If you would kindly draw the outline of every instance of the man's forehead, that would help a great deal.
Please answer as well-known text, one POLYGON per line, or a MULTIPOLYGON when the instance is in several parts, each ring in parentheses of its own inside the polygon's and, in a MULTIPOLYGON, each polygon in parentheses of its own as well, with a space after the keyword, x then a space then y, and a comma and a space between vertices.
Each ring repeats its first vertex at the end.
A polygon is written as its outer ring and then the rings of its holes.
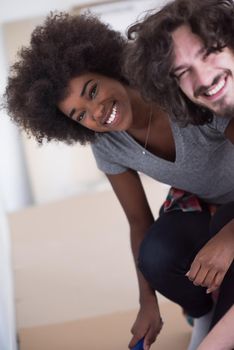
POLYGON ((189 26, 187 25, 182 25, 176 29, 172 32, 173 48, 174 52, 178 52, 182 54, 191 54, 191 52, 195 50, 196 54, 197 55, 201 54, 204 49, 204 44, 202 40, 199 36, 192 32, 189 26))
POLYGON ((186 43, 186 41, 192 39, 190 38, 195 36, 195 35, 192 31, 189 25, 185 24, 183 24, 179 26, 172 32, 172 37, 174 44, 175 45, 185 41, 186 43))

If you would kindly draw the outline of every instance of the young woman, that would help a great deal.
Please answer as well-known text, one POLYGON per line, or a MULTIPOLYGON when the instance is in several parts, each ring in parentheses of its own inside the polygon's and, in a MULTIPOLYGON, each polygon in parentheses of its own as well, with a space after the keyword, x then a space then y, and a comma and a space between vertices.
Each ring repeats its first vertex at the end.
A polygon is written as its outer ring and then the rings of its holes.
MULTIPOLYGON (((162 321, 155 289, 183 307, 188 314, 199 320, 210 317, 213 307, 212 291, 220 287, 219 297, 213 317, 212 324, 222 317, 233 302, 233 294, 230 289, 233 285, 234 229, 234 146, 234 127, 232 122, 214 117, 208 125, 181 127, 171 120, 158 105, 145 101, 134 87, 130 86, 121 68, 124 60, 124 51, 127 43, 123 37, 91 15, 71 16, 64 14, 48 16, 45 23, 33 32, 30 46, 22 49, 18 60, 12 68, 5 95, 7 109, 12 120, 41 143, 44 140, 59 140, 67 143, 78 142, 82 144, 90 142, 99 168, 106 174, 123 208, 129 222, 132 251, 134 256, 139 284, 139 295, 140 309, 132 329, 133 336, 129 344, 130 349, 144 336, 144 350, 148 350, 162 328, 162 321), (159 219, 155 220, 152 214, 139 177, 139 171, 181 190, 172 189, 161 211, 159 219), (211 205, 218 210, 212 217, 211 205)), ((196 335, 196 340, 192 340, 190 349, 195 349, 200 336, 196 335)))

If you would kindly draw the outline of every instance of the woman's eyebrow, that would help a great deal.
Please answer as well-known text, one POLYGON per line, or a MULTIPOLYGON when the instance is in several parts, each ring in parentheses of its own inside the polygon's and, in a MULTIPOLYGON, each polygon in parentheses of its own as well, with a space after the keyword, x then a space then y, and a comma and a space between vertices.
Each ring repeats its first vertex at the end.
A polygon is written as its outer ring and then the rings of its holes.
POLYGON ((87 81, 84 85, 80 95, 81 97, 85 94, 86 90, 87 87, 89 83, 93 81, 93 79, 91 79, 87 81))
MULTIPOLYGON (((81 97, 85 94, 86 90, 87 87, 89 83, 93 81, 93 79, 91 79, 86 82, 85 83, 80 94, 81 97)), ((72 117, 76 111, 76 108, 73 108, 69 114, 69 116, 68 114, 69 118, 73 118, 72 117)))
POLYGON ((69 118, 73 118, 72 117, 76 111, 76 110, 74 107, 69 114, 69 116, 68 114, 69 118))

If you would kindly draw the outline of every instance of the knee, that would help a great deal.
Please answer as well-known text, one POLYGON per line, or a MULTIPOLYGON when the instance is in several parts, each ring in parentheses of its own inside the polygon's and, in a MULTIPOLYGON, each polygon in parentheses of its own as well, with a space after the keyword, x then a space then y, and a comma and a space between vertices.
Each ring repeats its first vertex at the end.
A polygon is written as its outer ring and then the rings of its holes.
POLYGON ((138 260, 138 267, 144 276, 151 284, 151 285, 155 287, 157 281, 161 280, 161 276, 165 278, 175 265, 175 261, 177 260, 177 257, 171 246, 168 246, 163 238, 163 234, 160 238, 160 233, 150 232, 144 240, 140 248, 138 260))
POLYGON ((152 245, 152 237, 147 237, 142 243, 139 251, 138 262, 138 267, 145 277, 148 277, 155 274, 159 268, 160 262, 161 259, 159 258, 158 253, 162 254, 159 250, 157 244, 156 245, 154 241, 152 245))

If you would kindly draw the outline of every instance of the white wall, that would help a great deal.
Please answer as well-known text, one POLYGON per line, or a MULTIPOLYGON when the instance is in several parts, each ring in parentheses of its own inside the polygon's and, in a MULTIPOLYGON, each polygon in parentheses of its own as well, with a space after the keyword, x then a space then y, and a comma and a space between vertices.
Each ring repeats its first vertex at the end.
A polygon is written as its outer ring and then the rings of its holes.
POLYGON ((16 350, 16 337, 15 314, 13 284, 11 262, 11 251, 8 226, 7 220, 0 201, 0 287, 1 285, 0 292, 0 350, 16 350))
MULTIPOLYGON (((28 18, 32 17, 43 16, 49 12, 56 9, 61 10, 66 10, 74 5, 78 5, 91 2, 88 0, 42 0, 38 1, 26 0, 1 0, 0 3, 1 10, 0 13, 0 22, 5 22, 19 20, 28 18)), ((92 0, 93 3, 100 1, 98 0, 92 0)))
MULTIPOLYGON (((28 205, 32 203, 32 197, 29 179, 28 179, 27 175, 26 162, 24 156, 21 139, 17 128, 11 123, 3 110, 0 110, 0 187, 1 199, 6 210, 15 210, 20 207, 28 205)), ((3 94, 7 76, 7 66, 5 52, 5 46, 3 34, 3 27, 1 23, 0 24, 0 95, 3 94)))

